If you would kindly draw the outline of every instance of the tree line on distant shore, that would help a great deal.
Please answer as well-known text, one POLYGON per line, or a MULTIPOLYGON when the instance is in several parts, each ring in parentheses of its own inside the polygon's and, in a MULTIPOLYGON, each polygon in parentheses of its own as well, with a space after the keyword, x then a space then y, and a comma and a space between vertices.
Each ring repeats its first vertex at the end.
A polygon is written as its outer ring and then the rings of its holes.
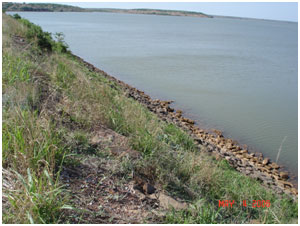
POLYGON ((60 4, 37 3, 19 3, 3 2, 2 5, 2 12, 9 11, 14 11, 16 12, 21 11, 44 12, 107 12, 118 13, 141 14, 161 15, 172 16, 183 16, 204 17, 213 17, 200 12, 185 11, 177 10, 169 10, 147 9, 121 9, 99 8, 83 8, 79 7, 60 4))

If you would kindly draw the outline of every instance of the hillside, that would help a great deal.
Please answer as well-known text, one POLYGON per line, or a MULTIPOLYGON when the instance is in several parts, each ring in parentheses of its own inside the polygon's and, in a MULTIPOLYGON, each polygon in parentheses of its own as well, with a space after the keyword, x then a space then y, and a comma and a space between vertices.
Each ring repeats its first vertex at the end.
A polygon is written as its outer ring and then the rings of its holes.
MULTIPOLYGON (((281 175, 276 181, 259 171, 256 166, 243 168, 244 158, 233 161, 233 153, 207 145, 207 139, 220 139, 228 144, 229 140, 224 138, 219 130, 212 134, 197 128, 192 121, 182 116, 182 111, 170 108, 170 101, 154 100, 145 93, 118 80, 71 53, 61 34, 55 34, 61 38, 54 41, 50 33, 44 32, 40 27, 17 15, 11 16, 2 14, 2 63, 2 178, 3 182, 2 205, 2 223, 195 223, 298 223, 297 190, 281 175), (225 199, 235 203, 232 207, 225 206, 225 199), (191 127, 199 135, 195 136, 190 132, 191 127), (251 173, 250 177, 245 175, 244 169, 251 173), (276 185, 280 180, 281 188, 276 185), (242 205, 244 199, 248 205, 242 205)), ((250 156, 243 149, 243 156, 250 156)), ((268 161, 265 166, 271 166, 268 161)))
POLYGON ((213 17, 199 12, 182 11, 170 10, 146 9, 112 9, 90 8, 83 8, 66 5, 59 4, 35 3, 12 3, 2 2, 2 9, 5 11, 13 11, 17 12, 20 11, 55 12, 107 12, 116 13, 139 14, 159 15, 172 16, 184 16, 201 17, 205 17, 209 18, 213 17))
POLYGON ((77 7, 66 5, 57 4, 39 3, 19 3, 3 2, 2 5, 2 10, 5 11, 17 11, 15 12, 22 11, 27 11, 46 12, 82 12, 87 10, 77 7))
POLYGON ((172 10, 168 10, 148 9, 86 9, 87 11, 105 12, 118 13, 137 14, 159 15, 170 16, 186 16, 199 17, 212 18, 212 16, 207 15, 203 13, 198 12, 184 11, 172 10))

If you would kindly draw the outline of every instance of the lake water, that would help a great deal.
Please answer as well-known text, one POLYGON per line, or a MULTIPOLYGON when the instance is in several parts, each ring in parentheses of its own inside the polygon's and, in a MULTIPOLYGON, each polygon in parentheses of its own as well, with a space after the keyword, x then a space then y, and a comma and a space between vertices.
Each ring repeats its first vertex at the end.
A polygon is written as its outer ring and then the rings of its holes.
POLYGON ((20 15, 39 25, 45 30, 52 32, 63 32, 72 52, 121 80, 144 91, 152 97, 161 99, 174 100, 174 107, 185 111, 187 116, 196 120, 199 125, 206 128, 214 128, 224 131, 225 136, 235 139, 242 144, 246 144, 254 151, 258 151, 275 161, 279 149, 282 144, 282 149, 278 163, 284 165, 297 176, 298 156, 298 64, 298 36, 297 23, 287 22, 256 20, 247 20, 219 18, 202 18, 137 15, 106 13, 45 13, 19 12, 20 15))

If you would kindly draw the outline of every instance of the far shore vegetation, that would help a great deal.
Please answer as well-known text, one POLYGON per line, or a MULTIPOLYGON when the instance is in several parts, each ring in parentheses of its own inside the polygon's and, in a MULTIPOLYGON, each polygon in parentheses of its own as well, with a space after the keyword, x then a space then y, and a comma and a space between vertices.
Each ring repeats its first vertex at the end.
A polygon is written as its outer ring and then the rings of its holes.
POLYGON ((5 11, 12 11, 19 12, 17 11, 46 12, 103 12, 118 13, 141 14, 157 15, 172 16, 185 16, 202 17, 206 17, 211 18, 212 16, 199 12, 186 11, 176 10, 170 10, 148 9, 123 9, 101 8, 84 8, 66 5, 60 4, 38 3, 11 3, 3 2, 2 5, 2 9, 5 13, 5 11))
MULTIPOLYGON (((2 100, 2 164, 3 170, 2 223, 112 223, 120 216, 108 216, 104 210, 111 202, 102 202, 91 193, 86 194, 92 199, 102 204, 92 208, 89 201, 84 201, 84 194, 79 197, 71 192, 72 183, 61 180, 66 169, 73 169, 74 175, 84 168, 81 163, 90 158, 102 164, 100 169, 109 173, 96 175, 100 178, 94 186, 99 186, 107 179, 114 178, 119 187, 130 182, 135 175, 141 175, 174 199, 181 200, 187 204, 186 208, 181 210, 171 209, 157 213, 157 218, 152 218, 151 223, 298 223, 298 203, 288 196, 277 196, 258 181, 245 176, 233 169, 226 160, 219 160, 207 155, 204 149, 199 150, 186 132, 173 125, 160 120, 156 115, 137 102, 127 97, 121 87, 108 79, 102 74, 90 70, 69 51, 61 33, 51 34, 43 31, 40 27, 17 15, 11 16, 2 13, 2 100), (135 159, 125 155, 115 156, 109 146, 94 145, 92 137, 100 128, 105 128, 119 134, 127 140, 130 148, 141 155, 135 159), (269 200, 271 206, 267 208, 252 208, 252 200, 269 200), (219 207, 219 200, 234 200, 239 204, 229 208, 219 207), (240 205, 244 199, 248 201, 247 207, 240 205)), ((114 200, 114 204, 125 205, 123 196, 115 196, 112 188, 107 194, 108 200, 114 200)), ((138 223, 149 223, 149 219, 141 219, 138 223)))

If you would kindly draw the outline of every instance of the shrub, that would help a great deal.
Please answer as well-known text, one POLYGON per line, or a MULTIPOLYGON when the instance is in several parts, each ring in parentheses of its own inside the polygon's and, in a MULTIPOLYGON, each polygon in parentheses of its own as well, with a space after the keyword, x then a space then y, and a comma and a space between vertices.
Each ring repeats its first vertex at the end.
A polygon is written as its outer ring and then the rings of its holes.
POLYGON ((62 53, 66 53, 68 50, 68 46, 64 40, 64 34, 62 32, 58 32, 54 34, 56 35, 54 36, 56 40, 54 49, 55 49, 56 52, 62 53))
POLYGON ((21 19, 21 16, 19 14, 15 14, 14 13, 13 18, 17 19, 21 19))
POLYGON ((26 36, 27 39, 32 40, 37 39, 37 44, 40 49, 50 51, 55 51, 61 53, 66 53, 68 49, 68 45, 64 42, 64 37, 63 33, 56 33, 54 38, 58 41, 53 40, 52 36, 50 32, 44 32, 41 27, 32 23, 28 20, 23 18, 19 15, 18 14, 14 14, 13 18, 17 19, 18 20, 27 27, 26 36))

